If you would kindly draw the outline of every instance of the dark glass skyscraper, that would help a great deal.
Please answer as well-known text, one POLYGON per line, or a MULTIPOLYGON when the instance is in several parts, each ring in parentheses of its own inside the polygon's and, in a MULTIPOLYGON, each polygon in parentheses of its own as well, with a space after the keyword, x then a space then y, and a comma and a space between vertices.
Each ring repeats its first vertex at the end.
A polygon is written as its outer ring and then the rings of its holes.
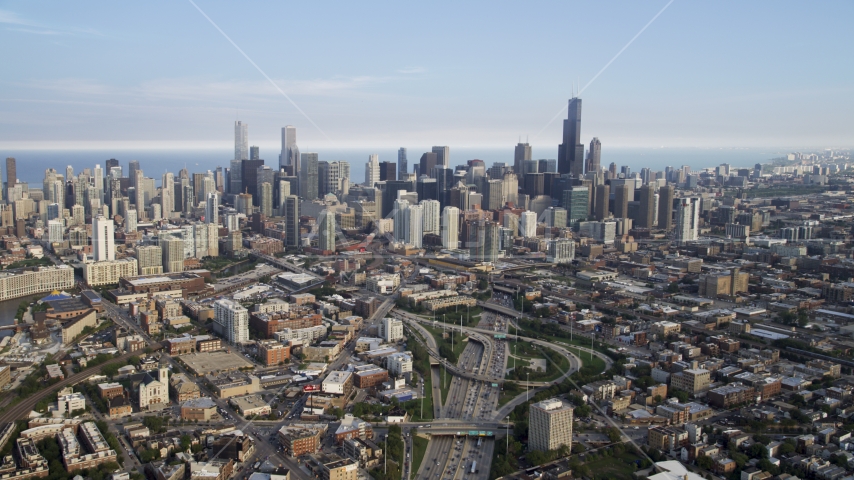
POLYGON ((401 147, 398 151, 398 167, 399 169, 398 174, 398 178, 403 178, 404 174, 408 173, 407 153, 407 149, 401 147))
POLYGON ((573 98, 569 100, 568 109, 568 118, 564 120, 563 137, 563 143, 559 145, 558 168, 558 172, 562 174, 569 174, 574 177, 578 177, 584 173, 584 145, 580 143, 581 115, 582 101, 578 98, 573 98))

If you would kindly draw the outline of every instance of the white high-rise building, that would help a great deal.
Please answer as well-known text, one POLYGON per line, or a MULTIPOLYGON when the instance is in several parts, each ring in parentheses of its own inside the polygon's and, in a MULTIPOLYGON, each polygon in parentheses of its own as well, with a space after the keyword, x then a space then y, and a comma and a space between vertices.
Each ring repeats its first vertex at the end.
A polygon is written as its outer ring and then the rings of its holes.
POLYGON ((508 172, 503 175, 502 184, 501 183, 502 188, 501 205, 505 205, 509 202, 515 206, 518 205, 518 177, 516 173, 508 172))
POLYGON ((459 223, 460 211, 457 207, 449 206, 444 208, 442 215, 442 247, 448 249, 457 249, 459 246, 459 223))
POLYGON ((410 205, 405 212, 404 218, 406 234, 405 243, 416 248, 421 248, 423 244, 423 220, 424 208, 420 205, 410 205))
POLYGON ((398 319, 386 317, 388 318, 383 318, 379 328, 379 335, 388 343, 392 343, 403 339, 404 331, 402 321, 398 319))
POLYGON ((138 217, 136 209, 128 209, 125 221, 125 233, 135 233, 137 230, 138 217))
POLYGON ((438 235, 440 232, 440 202, 437 200, 423 200, 419 203, 423 208, 423 234, 434 234, 438 235))
POLYGON ((335 251, 335 237, 336 225, 334 212, 324 209, 320 214, 317 222, 319 227, 318 240, 318 249, 325 251, 335 251))
POLYGON ((228 342, 233 343, 240 343, 249 341, 249 334, 248 325, 249 315, 248 310, 238 303, 227 299, 217 300, 214 304, 214 313, 215 331, 219 325, 219 331, 228 342))
POLYGON ((365 182, 366 186, 370 187, 374 187, 376 183, 380 181, 380 168, 378 159, 378 155, 374 154, 369 155, 369 160, 366 165, 365 176, 365 182))
POLYGON ((148 245, 150 246, 139 246, 136 250, 139 275, 144 275, 163 274, 163 264, 162 251, 160 246, 148 245))
POLYGON ((575 244, 574 240, 566 238, 557 238, 548 240, 547 249, 547 262, 562 264, 567 263, 571 263, 575 255, 575 244))
POLYGON ((239 218, 238 214, 234 213, 229 213, 225 215, 225 225, 228 229, 229 233, 240 230, 239 223, 239 218))
POLYGON ((209 224, 218 225, 219 199, 219 195, 215 192, 210 192, 207 196, 206 201, 206 205, 205 222, 209 224))
POLYGON ((93 257, 94 261, 115 260, 115 226, 113 220, 98 214, 93 220, 92 227, 93 257))
POLYGON ((536 237, 537 216, 535 212, 531 211, 525 211, 520 215, 519 224, 520 234, 522 237, 529 238, 536 237))
POLYGON ((243 123, 240 121, 235 121, 235 156, 234 160, 239 161, 249 159, 248 124, 243 123))
POLYGON ((392 211, 394 222, 394 240, 397 242, 406 242, 406 237, 407 226, 406 219, 406 212, 409 207, 409 202, 406 200, 399 199, 395 200, 393 212, 392 211))
POLYGON ((48 239, 51 244, 56 243, 60 243, 63 241, 64 227, 62 220, 57 219, 53 220, 48 220, 48 239))
POLYGON ((676 213, 675 241, 682 242, 698 240, 700 207, 701 201, 698 197, 679 198, 676 213))
POLYGON ((162 176, 161 197, 161 213, 163 217, 167 219, 171 218, 175 207, 174 186, 174 176, 171 172, 167 172, 162 176))
POLYGON ((573 408, 559 399, 554 398, 536 403, 530 406, 529 421, 529 450, 545 451, 556 450, 562 446, 572 447, 573 408))

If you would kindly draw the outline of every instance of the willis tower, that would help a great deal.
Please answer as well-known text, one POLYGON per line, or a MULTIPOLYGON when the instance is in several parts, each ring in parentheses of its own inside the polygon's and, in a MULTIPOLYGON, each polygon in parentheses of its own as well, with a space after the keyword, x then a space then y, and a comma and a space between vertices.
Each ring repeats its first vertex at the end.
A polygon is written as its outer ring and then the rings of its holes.
POLYGON ((575 97, 569 100, 568 109, 568 118, 564 120, 563 137, 563 143, 559 145, 558 160, 558 172, 561 174, 568 174, 575 178, 581 177, 584 172, 584 145, 580 142, 581 116, 581 99, 575 97))

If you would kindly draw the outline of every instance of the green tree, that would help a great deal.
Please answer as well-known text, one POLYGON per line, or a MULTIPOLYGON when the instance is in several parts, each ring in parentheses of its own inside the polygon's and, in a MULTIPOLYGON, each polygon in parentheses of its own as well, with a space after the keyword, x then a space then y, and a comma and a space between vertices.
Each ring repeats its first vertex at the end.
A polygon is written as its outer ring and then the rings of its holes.
POLYGON ((706 455, 701 456, 697 457, 696 462, 699 467, 705 470, 710 470, 713 466, 714 462, 713 462, 712 458, 706 455))

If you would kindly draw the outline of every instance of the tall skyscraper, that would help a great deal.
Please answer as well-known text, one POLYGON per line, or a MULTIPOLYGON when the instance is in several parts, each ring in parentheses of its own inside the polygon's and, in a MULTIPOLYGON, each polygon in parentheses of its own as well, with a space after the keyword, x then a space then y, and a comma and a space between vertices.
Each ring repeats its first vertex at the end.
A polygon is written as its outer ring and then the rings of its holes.
POLYGON ((440 161, 436 152, 427 152, 421 155, 419 166, 419 172, 418 176, 425 175, 432 176, 434 169, 434 167, 438 165, 442 165, 440 161))
POLYGON ((249 153, 249 159, 252 160, 259 160, 260 158, 260 148, 257 146, 250 146, 249 153))
MULTIPOLYGON (((136 173, 140 170, 140 166, 138 160, 129 160, 128 178, 130 179, 130 186, 136 187, 136 173)), ((66 171, 66 181, 71 181, 71 176, 69 176, 69 172, 68 170, 72 168, 69 166, 66 171)), ((73 169, 72 174, 73 176, 73 169)))
POLYGON ((219 195, 215 192, 211 192, 207 194, 206 202, 205 223, 216 225, 218 225, 219 205, 219 195))
POLYGON ((441 226, 442 244, 443 248, 450 249, 457 249, 459 246, 459 225, 460 211, 457 207, 450 206, 443 208, 441 226))
POLYGON ((440 231, 440 202, 437 200, 423 200, 418 203, 423 207, 423 214, 422 218, 423 222, 422 231, 424 235, 429 234, 434 234, 439 235, 440 231))
POLYGON ((582 104, 581 99, 575 97, 569 100, 568 107, 568 118, 564 120, 563 137, 563 143, 559 145, 558 164, 558 172, 562 174, 569 174, 575 178, 580 177, 583 173, 584 165, 583 161, 584 149, 584 145, 580 143, 581 125, 581 108, 582 104))
POLYGON ((563 446, 571 447, 572 443, 573 408, 557 398, 537 402, 530 406, 529 421, 529 442, 528 446, 530 450, 545 451, 556 450, 563 446))
POLYGON ((675 188, 671 185, 666 185, 659 188, 658 227, 665 230, 670 230, 673 225, 672 217, 674 193, 675 188))
POLYGON ((598 185, 596 188, 595 211, 595 217, 597 221, 602 221, 609 216, 610 212, 609 204, 610 190, 610 185, 598 185))
POLYGON ((16 159, 13 157, 6 157, 6 184, 7 188, 14 187, 17 181, 16 170, 16 159))
POLYGON ((563 205, 567 212, 567 226, 575 227, 578 222, 587 220, 589 213, 589 188, 585 186, 573 186, 563 191, 563 205))
POLYGON ((249 160, 248 124, 243 123, 240 121, 235 121, 235 131, 234 135, 235 149, 235 153, 234 160, 238 161, 243 160, 249 160))
POLYGON ((484 185, 483 194, 483 202, 482 209, 487 210, 498 210, 502 205, 502 195, 503 191, 502 184, 502 180, 495 179, 493 180, 488 180, 484 185))
POLYGON ((335 251, 336 225, 334 212, 324 209, 320 214, 317 222, 319 227, 318 238, 318 249, 324 251, 335 251))
POLYGON ((410 205, 405 211, 404 219, 406 226, 405 243, 416 248, 421 248, 423 244, 423 238, 424 234, 423 229, 423 220, 424 208, 420 205, 410 205))
POLYGON ((531 155, 532 151, 531 147, 529 143, 521 143, 521 142, 516 145, 514 153, 514 172, 518 175, 522 175, 524 172, 524 162, 527 160, 531 160, 531 155))
POLYGON ((531 238, 536 237, 537 223, 537 214, 532 211, 525 211, 521 213, 519 220, 519 224, 520 236, 527 238, 531 238))
POLYGON ((619 184, 614 187, 612 183, 614 190, 614 208, 613 213, 615 218, 628 218, 628 210, 629 194, 630 190, 628 185, 624 184, 619 184))
POLYGON ((380 166, 378 158, 378 155, 374 154, 369 155, 369 160, 366 164, 365 175, 365 186, 370 187, 374 187, 376 183, 380 181, 380 166))
MULTIPOLYGON (((296 128, 292 126, 287 126, 282 128, 282 146, 279 161, 279 169, 287 167, 292 167, 292 169, 298 169, 297 164, 299 159, 294 157, 294 149, 296 146, 296 128)), ((297 175, 296 170, 289 171, 290 175, 297 175)))
POLYGON ((502 185, 502 197, 500 205, 504 205, 511 202, 514 206, 518 204, 518 186, 519 188, 518 180, 519 176, 515 173, 511 172, 507 172, 503 174, 502 185))
POLYGON ((407 149, 402 147, 398 151, 398 178, 402 179, 404 174, 408 173, 407 149))
POLYGON ((294 195, 288 195, 285 199, 285 232, 286 236, 285 243, 287 247, 298 247, 301 245, 300 240, 299 217, 299 204, 300 200, 298 196, 294 195))
POLYGON ((105 171, 109 173, 113 167, 119 167, 119 161, 116 159, 109 159, 105 161, 105 171))
POLYGON ((406 241, 406 238, 408 226, 406 222, 406 211, 409 207, 409 202, 406 200, 398 199, 394 201, 392 213, 394 221, 394 226, 393 235, 395 242, 399 242, 402 243, 406 241))
POLYGON ((99 215, 92 219, 92 229, 93 257, 95 261, 115 260, 115 226, 113 220, 99 215))
POLYGON ((693 241, 698 239, 699 227, 699 218, 701 199, 696 197, 679 198, 676 211, 675 240, 681 242, 693 241))
POLYGON ((273 191, 272 184, 268 182, 263 182, 258 186, 260 201, 260 210, 261 214, 268 218, 273 217, 273 191))
POLYGON ((228 343, 236 344, 249 341, 249 314, 247 309, 238 303, 231 300, 223 299, 214 302, 214 323, 216 324, 214 330, 219 330, 228 343))
POLYGON ((160 197, 161 199, 161 211, 162 215, 166 220, 172 217, 175 206, 175 201, 174 176, 171 172, 167 172, 162 176, 161 193, 160 197))
POLYGON ((655 203, 655 188, 651 185, 647 184, 642 186, 639 191, 640 197, 640 210, 638 218, 637 226, 641 228, 645 228, 649 229, 653 228, 656 216, 655 203))
POLYGON ((159 242, 162 252, 162 261, 163 271, 168 273, 175 272, 179 272, 183 271, 184 253, 184 240, 180 238, 172 237, 160 238, 159 242))
POLYGON ((300 190, 299 194, 302 199, 311 201, 318 198, 318 153, 302 153, 300 156, 300 171, 299 182, 300 190))
POLYGON ((130 209, 127 211, 127 215, 125 219, 125 233, 136 233, 137 229, 138 220, 137 215, 137 209, 130 209))
POLYGON ((588 172, 598 172, 600 168, 601 150, 601 143, 597 136, 591 140, 588 154, 586 170, 588 172))
MULTIPOLYGON (((449 146, 433 146, 431 151, 437 155, 436 161, 436 165, 442 165, 447 168, 451 167, 450 166, 449 161, 449 146)), ((426 172, 421 172, 430 175, 432 168, 426 172)))
POLYGON ((380 179, 379 181, 397 180, 397 167, 396 163, 384 161, 379 163, 380 179))

